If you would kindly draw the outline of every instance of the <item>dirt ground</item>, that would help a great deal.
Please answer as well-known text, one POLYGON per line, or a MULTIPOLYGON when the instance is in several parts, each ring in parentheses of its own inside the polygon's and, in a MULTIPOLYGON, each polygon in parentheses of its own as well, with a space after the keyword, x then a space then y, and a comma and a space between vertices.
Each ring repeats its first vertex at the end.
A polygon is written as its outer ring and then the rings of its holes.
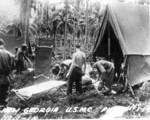
MULTIPOLYGON (((66 85, 63 86, 62 89, 56 91, 55 89, 41 94, 35 95, 31 98, 25 102, 18 97, 13 93, 11 92, 8 97, 8 103, 9 107, 14 107, 12 108, 20 109, 19 110, 15 116, 17 120, 18 119, 28 118, 45 119, 90 119, 99 118, 104 114, 107 109, 112 107, 115 106, 123 106, 127 107, 131 106, 129 110, 123 114, 123 118, 141 118, 146 117, 150 115, 150 112, 145 110, 145 109, 149 104, 150 95, 139 91, 134 91, 137 95, 136 99, 132 96, 130 91, 128 91, 124 93, 119 93, 115 95, 99 95, 92 84, 91 85, 83 86, 84 94, 77 96, 74 91, 72 96, 66 96, 66 85), (39 111, 37 112, 32 111, 30 108, 39 108, 39 111), (45 111, 49 109, 48 108, 52 110, 50 111, 45 111), (44 109, 43 111, 40 109, 44 109), (25 115, 25 111, 27 112, 25 115)), ((34 80, 33 75, 35 74, 26 72, 21 75, 16 75, 12 81, 12 88, 16 89, 21 88, 32 85, 34 84, 34 80)), ((6 117, 1 117, 4 118, 6 117)))

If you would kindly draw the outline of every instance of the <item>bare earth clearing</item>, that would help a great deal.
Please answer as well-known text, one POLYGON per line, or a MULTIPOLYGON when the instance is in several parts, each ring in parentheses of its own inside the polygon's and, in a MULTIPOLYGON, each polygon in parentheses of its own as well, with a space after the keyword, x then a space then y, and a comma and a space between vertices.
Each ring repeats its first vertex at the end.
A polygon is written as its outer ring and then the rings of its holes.
MULTIPOLYGON (((149 100, 150 96, 148 93, 144 93, 136 90, 137 96, 138 94, 137 99, 134 99, 130 93, 130 90, 125 93, 119 93, 115 95, 99 95, 95 89, 93 85, 87 85, 85 86, 84 87, 84 92, 82 95, 78 96, 74 93, 72 96, 68 97, 65 95, 66 91, 65 93, 66 86, 63 87, 62 90, 57 90, 59 91, 52 90, 42 94, 36 95, 31 98, 25 102, 19 98, 13 93, 10 93, 9 97, 8 98, 9 107, 17 108, 18 112, 10 115, 11 114, 2 114, 1 112, 1 119, 13 118, 18 119, 24 119, 28 118, 33 119, 65 119, 76 119, 74 118, 81 119, 90 119, 99 118, 103 116, 109 108, 116 106, 121 106, 126 108, 129 107, 125 113, 123 114, 123 118, 144 118, 149 117, 150 113, 147 108, 149 105, 149 100), (35 112, 33 111, 29 108, 37 108, 39 109, 35 112)), ((25 87, 34 84, 33 73, 30 73, 26 72, 21 75, 15 76, 15 78, 12 83, 13 85, 12 87, 16 89, 25 87)), ((113 112, 117 114, 117 111, 113 112)), ((120 110, 122 109, 121 107, 120 110)))

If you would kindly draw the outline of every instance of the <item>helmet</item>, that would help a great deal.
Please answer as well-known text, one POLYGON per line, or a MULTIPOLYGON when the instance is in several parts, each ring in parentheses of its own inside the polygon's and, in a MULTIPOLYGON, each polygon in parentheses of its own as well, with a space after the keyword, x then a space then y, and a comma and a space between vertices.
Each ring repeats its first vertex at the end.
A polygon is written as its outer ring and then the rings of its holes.
POLYGON ((4 40, 0 38, 0 45, 4 45, 4 40))
POLYGON ((22 50, 26 50, 27 49, 27 45, 26 44, 22 44, 21 47, 22 50))

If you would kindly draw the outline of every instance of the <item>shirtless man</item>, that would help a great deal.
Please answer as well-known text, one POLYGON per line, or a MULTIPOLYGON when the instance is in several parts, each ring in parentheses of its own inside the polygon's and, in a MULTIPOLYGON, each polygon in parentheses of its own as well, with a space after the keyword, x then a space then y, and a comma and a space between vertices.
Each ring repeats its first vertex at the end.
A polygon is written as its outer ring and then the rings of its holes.
POLYGON ((72 63, 68 73, 67 73, 66 77, 69 77, 67 88, 67 95, 73 94, 72 93, 72 86, 75 81, 76 89, 77 95, 78 93, 81 94, 82 92, 82 83, 81 85, 82 80, 82 76, 85 72, 86 68, 86 57, 85 52, 84 54, 81 50, 80 52, 80 45, 76 45, 76 52, 73 54, 72 63), (82 73, 82 68, 84 64, 84 70, 82 73))

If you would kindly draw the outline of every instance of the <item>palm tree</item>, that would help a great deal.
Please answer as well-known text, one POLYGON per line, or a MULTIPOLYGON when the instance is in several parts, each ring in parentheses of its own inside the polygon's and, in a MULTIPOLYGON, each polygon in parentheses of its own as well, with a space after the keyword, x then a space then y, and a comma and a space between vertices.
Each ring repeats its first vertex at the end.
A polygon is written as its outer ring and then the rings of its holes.
POLYGON ((16 0, 16 1, 20 6, 20 26, 21 24, 20 28, 22 32, 21 31, 23 38, 24 36, 24 43, 26 43, 29 39, 29 20, 31 16, 31 6, 34 1, 32 0, 16 0))
POLYGON ((55 27, 55 21, 53 19, 53 14, 57 13, 56 12, 56 8, 55 5, 51 5, 46 2, 45 4, 40 3, 42 2, 37 1, 36 4, 36 15, 34 19, 34 20, 31 25, 35 24, 33 25, 37 27, 35 28, 37 28, 35 32, 37 33, 36 36, 37 39, 42 38, 43 38, 43 35, 44 37, 46 33, 47 39, 48 40, 54 39, 53 40, 53 42, 52 43, 55 48, 55 44, 54 43, 56 31, 54 27, 55 27), (49 38, 51 39, 48 39, 49 38))
MULTIPOLYGON (((56 30, 57 34, 60 34, 61 36, 65 34, 66 31, 71 34, 72 34, 74 30, 73 23, 74 22, 71 15, 71 12, 68 12, 67 17, 67 22, 66 19, 66 13, 65 9, 61 8, 63 9, 58 10, 58 12, 54 14, 54 20, 56 24, 57 22, 57 26, 56 30), (65 31, 65 27, 66 25, 66 29, 65 31)), ((65 39, 63 44, 62 44, 64 47, 64 51, 63 51, 64 57, 65 59, 65 52, 64 52, 66 50, 65 41, 66 43, 65 39)))
POLYGON ((91 13, 89 17, 89 34, 91 38, 92 42, 91 40, 91 43, 94 44, 94 40, 95 40, 101 25, 104 14, 104 10, 102 10, 101 4, 97 2, 98 3, 96 3, 92 5, 92 9, 91 13))
POLYGON ((86 25, 85 38, 84 44, 85 48, 85 54, 86 52, 86 46, 88 38, 88 3, 89 5, 88 1, 90 0, 86 0, 86 8, 85 15, 86 21, 86 25))
POLYGON ((84 29, 82 22, 85 21, 84 18, 84 11, 83 0, 75 0, 73 4, 72 5, 73 7, 72 12, 74 23, 74 30, 73 37, 73 41, 74 45, 73 43, 74 47, 72 48, 75 48, 75 39, 77 39, 77 42, 80 43, 81 41, 81 35, 83 35, 83 30, 84 32, 83 28, 84 29))
POLYGON ((50 14, 49 27, 51 31, 50 31, 53 41, 53 46, 55 51, 55 43, 56 37, 57 27, 57 23, 58 23, 56 19, 55 21, 55 14, 58 12, 55 5, 52 5, 50 8, 50 14))

